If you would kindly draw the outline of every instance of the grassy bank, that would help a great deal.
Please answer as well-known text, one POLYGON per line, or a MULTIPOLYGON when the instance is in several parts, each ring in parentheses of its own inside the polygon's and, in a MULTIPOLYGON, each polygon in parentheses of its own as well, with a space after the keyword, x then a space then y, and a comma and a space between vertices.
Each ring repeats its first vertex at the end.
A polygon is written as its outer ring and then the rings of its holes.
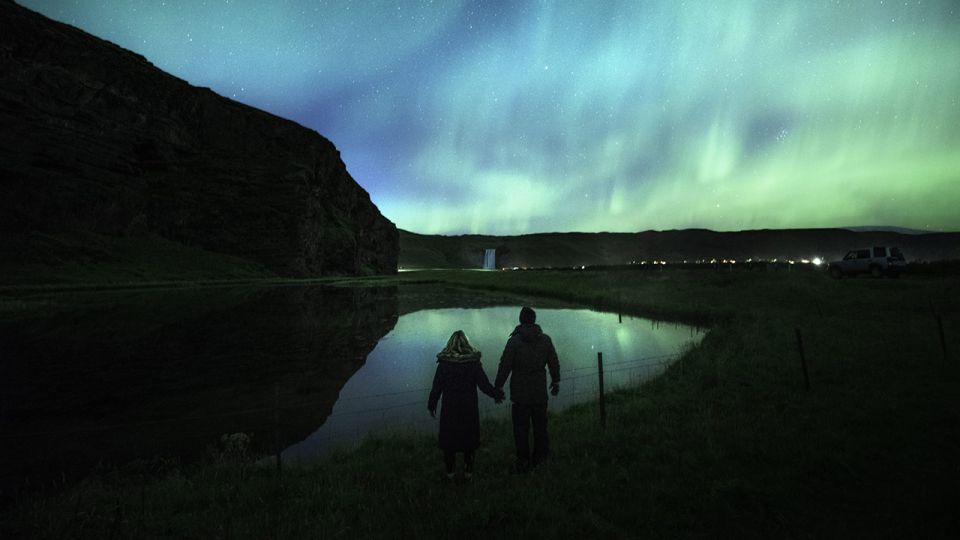
POLYGON ((196 246, 189 246, 150 234, 121 237, 76 231, 71 233, 47 234, 37 232, 18 234, 6 234, 0 241, 0 283, 3 289, 33 289, 80 288, 145 285, 160 283, 205 281, 245 281, 278 277, 259 264, 234 256, 208 251, 196 246))
POLYGON ((660 379, 607 397, 608 428, 599 428, 595 404, 579 405, 551 418, 552 460, 529 475, 511 475, 512 443, 508 422, 485 422, 476 476, 468 485, 441 482, 439 455, 432 437, 380 437, 311 466, 285 468, 280 478, 271 467, 243 466, 243 457, 226 451, 202 465, 179 466, 159 459, 93 475, 79 485, 49 497, 31 496, 3 512, 0 534, 6 537, 384 537, 785 537, 938 537, 958 527, 954 511, 960 490, 960 404, 956 398, 960 372, 960 279, 833 280, 809 272, 417 272, 372 282, 438 282, 556 298, 632 314, 703 323, 712 331, 660 379), (799 328, 808 364, 810 390, 805 388, 796 339, 799 328), (943 327, 945 358, 938 328, 943 327))

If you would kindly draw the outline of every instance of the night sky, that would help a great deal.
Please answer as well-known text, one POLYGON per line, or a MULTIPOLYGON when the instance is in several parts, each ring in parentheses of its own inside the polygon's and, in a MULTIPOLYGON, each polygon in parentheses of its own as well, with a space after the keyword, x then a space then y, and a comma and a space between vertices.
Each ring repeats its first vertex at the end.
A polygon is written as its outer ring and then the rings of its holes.
POLYGON ((402 228, 416 232, 513 234, 550 231, 624 231, 700 227, 718 230, 869 225, 891 225, 930 230, 960 230, 960 3, 955 0, 848 1, 510 1, 106 0, 18 0, 24 5, 142 54, 160 68, 190 82, 313 128, 336 143, 349 170, 386 216, 402 228))

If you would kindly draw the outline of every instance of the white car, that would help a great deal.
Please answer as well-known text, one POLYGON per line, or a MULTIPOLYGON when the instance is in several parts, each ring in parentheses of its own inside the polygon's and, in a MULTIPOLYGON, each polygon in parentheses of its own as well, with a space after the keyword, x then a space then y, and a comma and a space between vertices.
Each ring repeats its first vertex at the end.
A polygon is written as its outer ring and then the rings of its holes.
POLYGON ((888 276, 894 278, 898 277, 906 268, 906 260, 898 247, 876 246, 871 248, 862 248, 849 251, 841 260, 831 262, 828 267, 829 275, 837 279, 847 276, 868 273, 875 277, 888 276))

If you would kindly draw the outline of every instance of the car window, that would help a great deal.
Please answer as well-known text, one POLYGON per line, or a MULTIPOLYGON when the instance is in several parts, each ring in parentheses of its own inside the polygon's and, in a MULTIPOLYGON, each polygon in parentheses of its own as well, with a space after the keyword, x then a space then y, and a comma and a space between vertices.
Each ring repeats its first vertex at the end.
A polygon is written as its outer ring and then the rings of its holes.
POLYGON ((868 249, 864 249, 862 250, 858 250, 857 253, 857 258, 860 259, 865 259, 870 258, 870 250, 868 249))
POLYGON ((843 260, 849 260, 856 259, 858 254, 854 251, 849 251, 843 258, 843 260))
POLYGON ((882 257, 886 257, 886 252, 885 254, 886 249, 883 247, 874 247, 873 250, 873 257, 879 258, 882 257))
POLYGON ((903 255, 899 248, 894 247, 890 249, 890 255, 895 258, 900 260, 904 259, 903 255))

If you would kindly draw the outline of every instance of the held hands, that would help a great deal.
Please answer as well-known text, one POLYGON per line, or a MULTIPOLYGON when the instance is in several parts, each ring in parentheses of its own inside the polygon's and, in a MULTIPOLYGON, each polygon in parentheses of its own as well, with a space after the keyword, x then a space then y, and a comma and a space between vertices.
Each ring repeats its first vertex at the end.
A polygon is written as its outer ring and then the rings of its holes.
POLYGON ((496 388, 497 393, 496 394, 494 398, 495 404, 500 404, 504 401, 505 397, 505 393, 502 388, 496 388))
POLYGON ((436 418, 435 412, 437 411, 435 410, 437 409, 428 407, 428 411, 431 417, 436 418))
POLYGON ((550 392, 552 396, 557 396, 559 392, 559 384, 560 383, 556 382, 550 385, 550 392))

